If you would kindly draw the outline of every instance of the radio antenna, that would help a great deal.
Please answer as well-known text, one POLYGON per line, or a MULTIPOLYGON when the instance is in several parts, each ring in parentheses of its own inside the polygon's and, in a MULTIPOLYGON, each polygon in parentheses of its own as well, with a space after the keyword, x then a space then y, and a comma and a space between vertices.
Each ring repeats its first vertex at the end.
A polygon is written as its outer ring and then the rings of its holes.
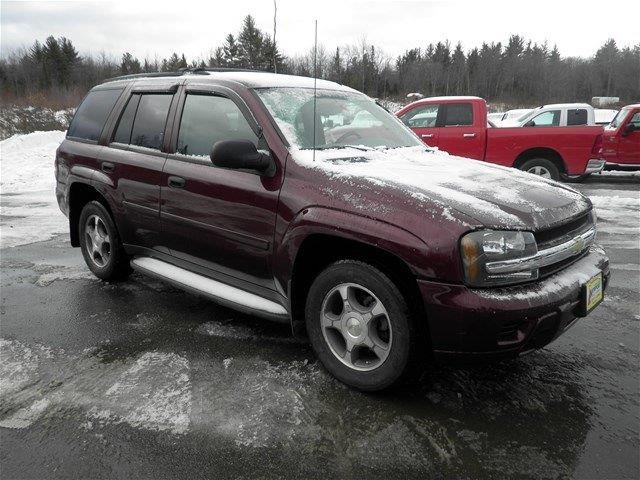
POLYGON ((273 55, 274 69, 274 73, 277 73, 277 61, 276 38, 277 16, 277 7, 276 0, 274 0, 273 5, 274 3, 274 8, 273 31, 273 55))
POLYGON ((314 73, 313 104, 313 160, 315 163, 316 145, 316 108, 317 86, 317 18, 315 21, 314 54, 314 73))

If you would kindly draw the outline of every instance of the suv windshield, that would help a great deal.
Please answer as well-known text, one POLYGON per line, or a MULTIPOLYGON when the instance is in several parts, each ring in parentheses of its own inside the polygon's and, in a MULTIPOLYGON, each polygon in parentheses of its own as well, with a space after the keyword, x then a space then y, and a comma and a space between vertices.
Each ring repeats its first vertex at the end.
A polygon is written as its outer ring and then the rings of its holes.
POLYGON ((363 148, 393 148, 415 146, 424 146, 416 136, 396 118, 363 94, 352 92, 321 89, 316 90, 316 98, 314 107, 314 90, 309 88, 299 88, 280 87, 276 88, 263 88, 255 90, 289 143, 300 149, 323 149, 350 147, 363 148), (315 135, 314 132, 314 109, 315 107, 315 135))

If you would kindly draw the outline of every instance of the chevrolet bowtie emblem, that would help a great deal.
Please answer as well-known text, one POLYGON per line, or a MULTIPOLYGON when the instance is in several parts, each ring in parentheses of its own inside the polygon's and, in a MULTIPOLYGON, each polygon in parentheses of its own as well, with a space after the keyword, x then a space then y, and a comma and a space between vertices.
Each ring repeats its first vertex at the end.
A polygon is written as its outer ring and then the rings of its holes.
POLYGON ((581 237, 577 237, 574 239, 574 243, 571 247, 571 252, 575 254, 581 253, 585 246, 585 240, 581 237))

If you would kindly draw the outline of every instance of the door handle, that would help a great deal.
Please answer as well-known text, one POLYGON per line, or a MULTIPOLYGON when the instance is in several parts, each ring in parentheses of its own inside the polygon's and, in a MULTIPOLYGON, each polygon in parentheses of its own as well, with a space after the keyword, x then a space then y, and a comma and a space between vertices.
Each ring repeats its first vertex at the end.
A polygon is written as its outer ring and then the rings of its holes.
POLYGON ((463 136, 463 138, 475 138, 476 134, 474 133, 464 133, 463 136))
POLYGON ((433 138, 434 135, 432 134, 421 134, 421 137, 424 138, 433 138))
POLYGON ((102 162, 101 166, 101 170, 108 173, 112 172, 115 170, 115 166, 113 163, 107 162, 102 162))
POLYGON ((184 187, 186 182, 184 178, 179 177, 175 176, 170 176, 168 179, 168 183, 169 187, 176 188, 182 188, 184 187))

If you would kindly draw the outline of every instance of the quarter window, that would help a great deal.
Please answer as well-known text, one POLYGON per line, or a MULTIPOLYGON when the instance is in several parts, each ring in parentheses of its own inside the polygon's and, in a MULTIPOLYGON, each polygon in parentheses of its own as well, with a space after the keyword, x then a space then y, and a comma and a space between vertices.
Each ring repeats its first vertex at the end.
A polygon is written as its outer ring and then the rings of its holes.
POLYGON ((185 155, 209 157, 212 148, 215 143, 222 140, 249 140, 258 146, 258 138, 236 104, 228 98, 219 96, 189 94, 186 98, 180 123, 177 148, 177 152, 185 155))
POLYGON ((120 89, 110 89, 106 90, 96 90, 89 93, 79 107, 69 127, 67 136, 94 141, 98 140, 108 117, 123 90, 120 89))
POLYGON ((131 133, 130 144, 158 150, 161 148, 169 107, 172 99, 172 94, 142 94, 140 98, 131 133))
POLYGON ((473 125, 473 118, 472 105, 469 103, 461 103, 459 104, 447 104, 445 112, 444 126, 468 126, 473 125))
POLYGON ((588 122, 588 115, 586 109, 568 109, 567 112, 567 126, 586 125, 588 122))

